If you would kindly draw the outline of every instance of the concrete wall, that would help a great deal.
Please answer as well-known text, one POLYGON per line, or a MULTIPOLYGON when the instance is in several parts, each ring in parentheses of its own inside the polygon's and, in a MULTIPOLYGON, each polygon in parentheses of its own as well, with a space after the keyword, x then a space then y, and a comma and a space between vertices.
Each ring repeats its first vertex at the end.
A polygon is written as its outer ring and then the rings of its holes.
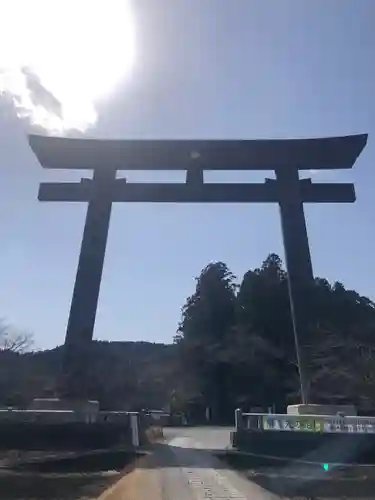
POLYGON ((35 450, 61 450, 100 449, 118 446, 129 448, 134 448, 146 443, 146 431, 149 426, 148 422, 141 419, 139 413, 115 412, 99 412, 94 415, 80 411, 66 410, 0 410, 0 449, 35 450))
POLYGON ((240 410, 236 410, 236 429, 232 438, 234 447, 241 451, 258 456, 260 461, 266 459, 281 458, 289 460, 297 459, 321 463, 375 463, 375 419, 363 417, 328 417, 324 420, 320 415, 303 416, 254 414, 242 414, 240 410), (300 422, 300 427, 289 427, 288 430, 282 426, 283 421, 295 423, 297 418, 300 422), (280 422, 275 426, 276 421, 280 422))
POLYGON ((119 412, 113 411, 104 411, 106 412, 100 411, 97 416, 96 421, 101 422, 123 423, 127 423, 129 422, 130 414, 129 412, 117 411, 119 412))
POLYGON ((357 408, 353 405, 339 405, 317 404, 297 404, 295 405, 289 405, 287 408, 287 414, 294 415, 316 415, 325 416, 330 415, 357 416, 357 408))
POLYGON ((0 424, 0 449, 6 449, 29 450, 70 450, 93 449, 103 449, 118 446, 133 448, 130 425, 107 423, 93 423, 87 424, 80 422, 48 423, 22 422, 13 423, 9 422, 0 424))
POLYGON ((241 430, 235 432, 234 441, 238 450, 257 455, 262 459, 267 458, 281 458, 289 460, 293 460, 297 459, 320 463, 375 463, 375 435, 347 434, 337 434, 331 433, 321 434, 305 432, 275 432, 261 431, 241 430))
POLYGON ((99 413, 99 401, 72 400, 56 398, 34 398, 27 409, 36 411, 43 410, 57 410, 62 411, 71 410, 79 412, 94 413, 99 413))
POLYGON ((11 423, 46 423, 44 424, 60 423, 77 422, 86 421, 85 416, 72 410, 58 410, 54 411, 48 410, 41 410, 37 411, 31 410, 0 410, 0 426, 11 423))

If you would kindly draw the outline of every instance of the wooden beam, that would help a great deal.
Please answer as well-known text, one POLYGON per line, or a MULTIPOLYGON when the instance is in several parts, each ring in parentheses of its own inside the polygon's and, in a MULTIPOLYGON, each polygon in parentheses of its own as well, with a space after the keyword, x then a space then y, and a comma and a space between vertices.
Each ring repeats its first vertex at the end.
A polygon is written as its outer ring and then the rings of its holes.
POLYGON ((29 139, 31 148, 44 168, 55 169, 99 169, 114 168, 120 170, 187 170, 192 163, 199 163, 202 170, 273 170, 277 168, 296 168, 300 170, 319 169, 351 169, 367 142, 367 135, 356 135, 340 137, 278 140, 111 140, 77 139, 31 135, 29 139))
MULTIPOLYGON (((143 202, 168 203, 266 203, 279 201, 276 184, 261 183, 246 184, 207 183, 200 186, 191 186, 181 183, 127 183, 119 179, 114 182, 111 186, 107 186, 103 195, 114 202, 143 202)), ((354 184, 339 183, 335 184, 324 183, 308 184, 301 180, 301 195, 303 202, 312 203, 330 203, 355 202, 354 184)), ((73 202, 86 202, 93 198, 92 181, 87 181, 79 183, 40 183, 38 201, 73 202)))

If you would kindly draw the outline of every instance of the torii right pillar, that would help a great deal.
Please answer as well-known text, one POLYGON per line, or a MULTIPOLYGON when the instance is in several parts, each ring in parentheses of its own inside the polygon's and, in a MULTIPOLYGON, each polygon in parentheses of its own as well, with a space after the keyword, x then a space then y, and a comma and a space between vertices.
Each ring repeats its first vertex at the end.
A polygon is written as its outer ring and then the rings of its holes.
POLYGON ((302 404, 309 404, 309 388, 310 380, 308 359, 306 355, 306 348, 304 344, 309 332, 309 323, 311 303, 310 298, 310 292, 313 285, 314 279, 303 204, 300 187, 305 182, 299 180, 299 173, 297 168, 280 168, 275 170, 276 174, 276 180, 279 202, 286 265, 288 273, 288 282, 291 312, 297 360, 299 371, 302 404))

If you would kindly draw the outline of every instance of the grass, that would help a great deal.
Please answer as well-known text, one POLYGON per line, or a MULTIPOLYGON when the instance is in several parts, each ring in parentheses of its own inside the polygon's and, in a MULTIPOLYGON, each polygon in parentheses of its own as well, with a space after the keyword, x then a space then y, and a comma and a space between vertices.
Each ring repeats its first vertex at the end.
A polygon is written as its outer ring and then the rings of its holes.
POLYGON ((263 488, 281 497, 288 498, 303 498, 346 499, 375 499, 375 466, 354 466, 336 467, 332 466, 325 470, 322 464, 306 464, 288 461, 266 461, 262 459, 257 462, 257 457, 238 453, 228 454, 220 456, 229 466, 263 488))
POLYGON ((2 500, 85 500, 97 498, 106 489, 120 476, 120 472, 113 475, 97 474, 65 474, 61 475, 55 474, 7 473, 0 472, 0 491, 2 500))
POLYGON ((82 455, 19 464, 11 469, 4 468, 0 469, 0 500, 89 500, 94 499, 130 470, 135 462, 134 453, 120 450, 109 450, 104 452, 87 453, 82 455))

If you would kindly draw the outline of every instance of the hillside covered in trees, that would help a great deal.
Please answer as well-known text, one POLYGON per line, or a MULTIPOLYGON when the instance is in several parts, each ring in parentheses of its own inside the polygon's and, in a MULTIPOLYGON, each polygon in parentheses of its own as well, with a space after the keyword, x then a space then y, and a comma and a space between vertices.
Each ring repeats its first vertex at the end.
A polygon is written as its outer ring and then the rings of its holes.
MULTIPOLYGON (((173 345, 155 344, 144 342, 111 342, 93 341, 87 353, 90 369, 89 378, 90 382, 89 393, 89 398, 99 400, 103 409, 136 410, 147 407, 157 408, 166 404, 170 398, 166 383, 170 378, 175 365, 174 354, 175 349, 173 345)), ((63 346, 51 350, 32 352, 15 352, 11 350, 0 351, 0 406, 25 406, 35 397, 58 397, 58 379, 62 364, 63 346)))
MULTIPOLYGON (((196 291, 186 302, 182 310, 181 321, 173 344, 167 345, 142 342, 93 342, 87 354, 90 359, 90 397, 99 399, 103 408, 113 409, 168 408, 178 411, 185 411, 201 419, 206 406, 211 407, 213 419, 219 422, 232 420, 234 408, 273 407, 278 411, 285 411, 285 405, 299 401, 299 383, 288 295, 287 275, 278 256, 271 253, 260 267, 247 272, 239 284, 224 262, 211 263, 203 269, 196 281, 196 291)), ((309 303, 309 327, 301 340, 308 358, 312 402, 348 402, 356 404, 361 411, 368 414, 375 412, 375 305, 371 300, 345 288, 341 283, 330 284, 326 279, 316 278, 309 303)), ((34 397, 51 397, 55 395, 63 348, 39 352, 24 352, 5 338, 3 331, 2 342, 0 332, 0 405, 25 405, 34 397)))

